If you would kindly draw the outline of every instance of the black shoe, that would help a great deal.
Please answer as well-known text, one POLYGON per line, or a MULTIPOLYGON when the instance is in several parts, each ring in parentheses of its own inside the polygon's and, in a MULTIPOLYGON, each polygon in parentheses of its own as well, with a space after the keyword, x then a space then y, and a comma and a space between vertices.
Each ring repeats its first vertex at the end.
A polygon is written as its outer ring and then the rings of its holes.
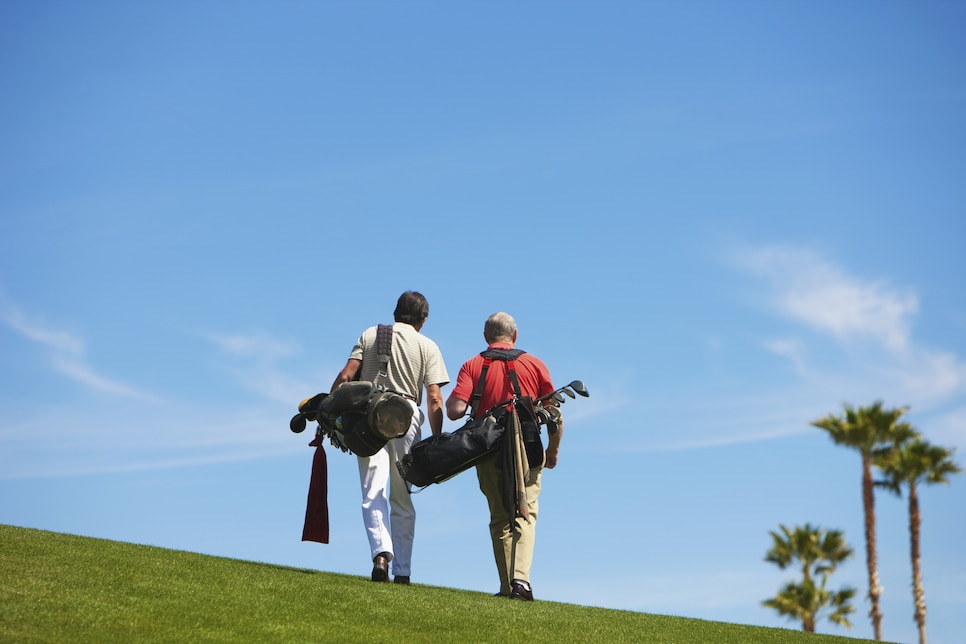
POLYGON ((371 575, 371 580, 375 582, 387 582, 389 575, 388 571, 389 559, 386 555, 388 553, 381 553, 373 559, 373 567, 371 575))
POLYGON ((513 582, 511 591, 509 597, 513 599, 525 601, 534 601, 532 590, 524 584, 520 582, 513 582))
POLYGON ((396 575, 394 578, 394 583, 397 584, 407 585, 411 585, 410 576, 406 576, 396 575))

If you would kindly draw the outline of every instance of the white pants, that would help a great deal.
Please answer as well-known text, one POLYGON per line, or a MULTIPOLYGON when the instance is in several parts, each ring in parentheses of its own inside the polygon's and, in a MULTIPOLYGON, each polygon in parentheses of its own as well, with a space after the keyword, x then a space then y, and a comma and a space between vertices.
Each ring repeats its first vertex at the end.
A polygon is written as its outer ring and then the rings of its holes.
POLYGON ((410 576, 415 523, 415 508, 405 481, 399 473, 396 462, 409 452, 413 444, 419 441, 424 417, 414 402, 410 401, 414 411, 411 426, 404 436, 390 441, 372 457, 357 457, 359 468, 362 496, 362 515, 373 558, 383 552, 388 552, 392 561, 393 576, 410 576))

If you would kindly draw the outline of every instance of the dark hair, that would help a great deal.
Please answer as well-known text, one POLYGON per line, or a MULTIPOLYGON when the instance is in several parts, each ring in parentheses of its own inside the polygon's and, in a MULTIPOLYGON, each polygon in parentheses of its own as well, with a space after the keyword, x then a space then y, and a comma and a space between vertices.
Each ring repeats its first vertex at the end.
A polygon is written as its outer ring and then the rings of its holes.
POLYGON ((429 311, 429 305, 426 299, 421 293, 413 291, 406 291, 399 298, 394 313, 394 321, 405 323, 415 326, 421 323, 428 317, 429 311))

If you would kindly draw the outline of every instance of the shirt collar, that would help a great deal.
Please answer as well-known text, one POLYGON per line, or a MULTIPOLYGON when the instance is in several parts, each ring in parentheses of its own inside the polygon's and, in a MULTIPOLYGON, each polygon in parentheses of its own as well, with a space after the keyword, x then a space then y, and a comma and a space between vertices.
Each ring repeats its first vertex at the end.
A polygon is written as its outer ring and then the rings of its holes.
POLYGON ((497 341, 488 345, 488 349, 513 349, 514 347, 513 342, 501 341, 497 341))

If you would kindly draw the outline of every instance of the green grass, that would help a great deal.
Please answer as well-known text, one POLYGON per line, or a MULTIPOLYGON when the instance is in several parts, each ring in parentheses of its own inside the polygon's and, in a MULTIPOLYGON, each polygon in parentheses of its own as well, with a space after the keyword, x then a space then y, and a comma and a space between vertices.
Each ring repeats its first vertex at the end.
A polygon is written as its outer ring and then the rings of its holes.
POLYGON ((189 642, 206 641, 243 642, 574 642, 747 643, 844 642, 845 638, 799 632, 546 602, 514 602, 482 593, 419 585, 374 584, 364 578, 207 556, 191 553, 0 525, 0 642, 189 642))

